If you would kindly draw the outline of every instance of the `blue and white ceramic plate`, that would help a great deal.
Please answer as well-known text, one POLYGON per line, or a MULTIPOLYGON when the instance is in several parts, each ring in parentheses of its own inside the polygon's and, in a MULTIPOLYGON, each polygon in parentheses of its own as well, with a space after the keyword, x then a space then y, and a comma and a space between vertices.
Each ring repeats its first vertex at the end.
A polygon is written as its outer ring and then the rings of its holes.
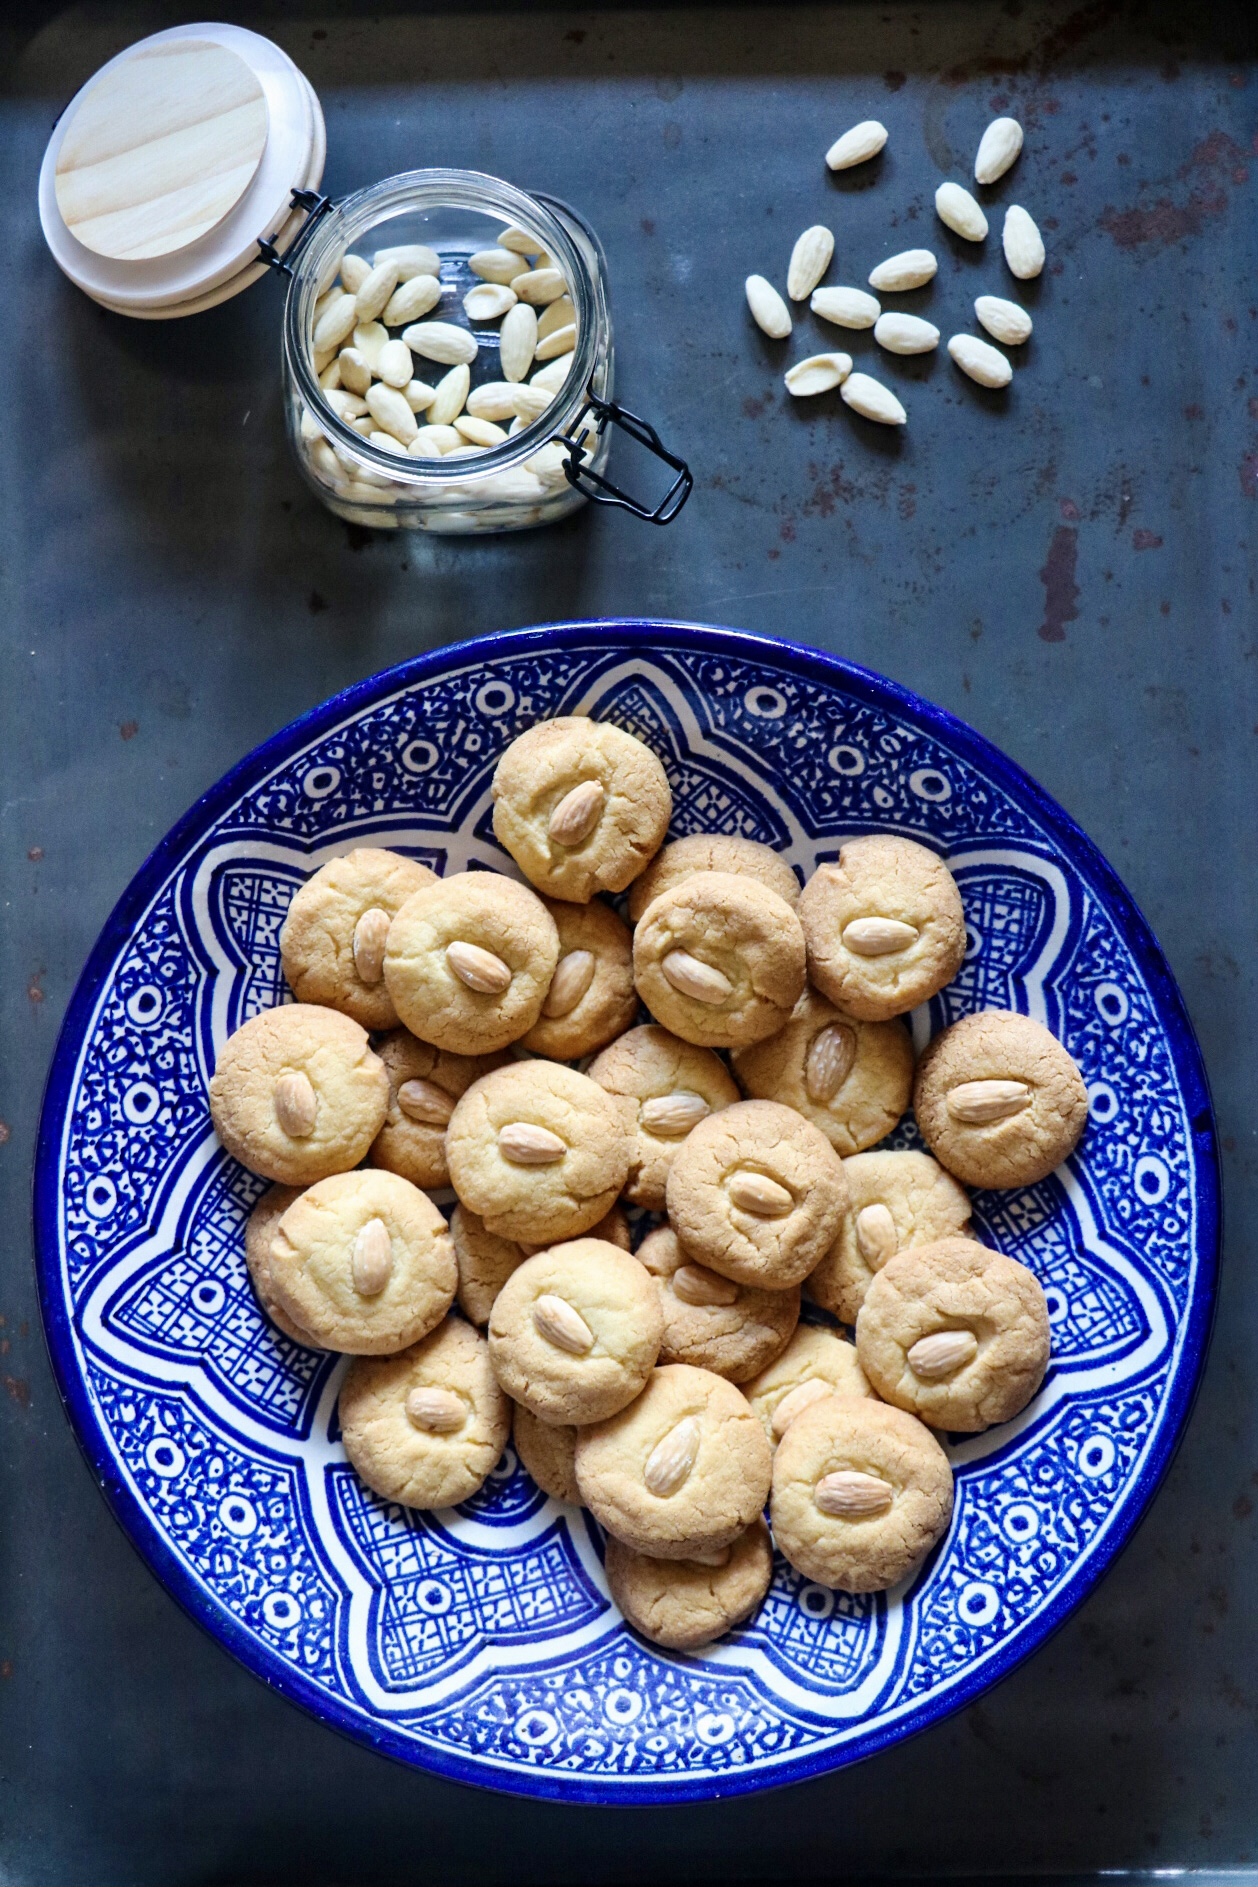
POLYGON ((717 629, 620 621, 545 628, 452 647, 360 684, 271 739, 201 800, 146 863, 108 923, 74 995, 57 1051, 43 1116, 35 1191, 42 1304, 52 1357, 70 1417, 117 1517, 160 1580, 250 1670, 325 1720, 387 1753, 460 1780, 541 1796, 621 1803, 705 1798, 799 1780, 861 1757, 971 1700, 1035 1648, 1082 1598, 1128 1538, 1168 1463, 1203 1361, 1215 1281, 1218 1205, 1212 1118, 1200 1057, 1176 987, 1147 925, 1091 842, 1022 772, 959 722, 872 674, 815 653, 717 629), (285 998, 276 939, 291 894, 313 867, 356 842, 387 844, 444 871, 503 862, 491 834, 489 781, 505 744, 540 718, 577 711, 616 721, 661 755, 674 787, 676 832, 740 832, 779 847, 805 875, 849 835, 875 828, 919 838, 944 853, 964 893, 970 948, 961 976, 915 1023, 918 1035, 979 1007, 1014 1007, 1045 1021, 1081 1065, 1092 1098, 1089 1129, 1065 1169, 1027 1191, 976 1196, 979 1233, 1038 1273, 1050 1303, 1054 1357, 1041 1393, 1017 1421, 952 1448, 958 1493, 951 1532, 913 1582, 886 1595, 852 1598, 811 1585, 781 1563, 757 1619, 700 1656, 665 1655, 632 1636, 608 1600, 597 1533, 585 1515, 542 1498, 509 1452, 481 1494, 458 1510, 419 1516, 370 1496, 344 1461, 334 1418, 342 1362, 291 1343, 263 1318, 246 1279, 242 1229, 262 1185, 225 1155, 210 1130, 206 1082, 226 1036, 250 1015, 285 998))

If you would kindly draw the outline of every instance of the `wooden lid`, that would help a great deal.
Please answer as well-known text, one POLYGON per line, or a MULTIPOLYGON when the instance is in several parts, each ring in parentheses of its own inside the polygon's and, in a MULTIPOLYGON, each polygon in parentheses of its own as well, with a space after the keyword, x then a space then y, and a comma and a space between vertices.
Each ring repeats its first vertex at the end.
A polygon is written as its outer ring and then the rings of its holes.
POLYGON ((62 220, 78 242, 103 257, 134 261, 172 254, 198 240, 226 217, 254 179, 268 139, 268 107, 260 81, 248 63, 228 47, 201 38, 147 42, 105 70, 73 107, 56 162, 55 193, 62 220))

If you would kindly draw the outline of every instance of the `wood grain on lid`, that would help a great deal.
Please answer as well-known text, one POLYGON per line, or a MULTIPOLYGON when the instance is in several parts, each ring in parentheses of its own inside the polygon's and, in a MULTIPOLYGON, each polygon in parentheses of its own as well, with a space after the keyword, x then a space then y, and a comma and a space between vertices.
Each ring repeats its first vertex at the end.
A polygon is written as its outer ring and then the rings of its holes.
POLYGON ((139 49, 94 81, 74 110, 56 162, 57 205, 67 227, 79 242, 100 255, 122 260, 139 260, 178 252, 216 226, 237 203, 255 175, 266 144, 268 119, 266 99, 256 74, 238 54, 209 41, 189 39, 139 49))

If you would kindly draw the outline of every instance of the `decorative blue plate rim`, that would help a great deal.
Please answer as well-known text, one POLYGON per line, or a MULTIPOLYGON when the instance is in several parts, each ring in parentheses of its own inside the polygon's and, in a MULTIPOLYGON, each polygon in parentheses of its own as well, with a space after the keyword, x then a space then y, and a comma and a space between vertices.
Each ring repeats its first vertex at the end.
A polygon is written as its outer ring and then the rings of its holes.
POLYGON ((1152 930, 1112 867, 1082 829, 1025 771, 959 718, 874 671, 810 646, 711 625, 633 616, 544 624, 445 645, 353 684, 264 740, 197 800, 148 856, 110 914, 76 984, 60 1030, 43 1098, 33 1180, 37 1283, 46 1341, 61 1402, 111 1512, 144 1561, 183 1608, 257 1678, 331 1727, 396 1759, 461 1783, 546 1799, 592 1804, 658 1804, 720 1798, 806 1781, 874 1753, 947 1717, 1006 1676, 1059 1628, 1099 1581, 1142 1521, 1179 1444, 1200 1383, 1213 1323, 1221 1230, 1220 1184, 1215 1126, 1203 1058, 1180 991, 1152 930), (1110 908, 1153 998, 1188 1111, 1198 1212, 1197 1277, 1182 1329, 1179 1363, 1157 1432, 1136 1482, 1124 1492, 1121 1515, 1056 1598, 1017 1632, 1014 1645, 948 1687, 944 1697, 919 1696, 911 1713, 869 1728, 853 1745, 802 1754, 777 1768, 645 1778, 586 1778, 569 1771, 509 1770, 449 1751, 418 1747, 414 1739, 339 1702, 261 1647, 253 1635, 206 1595, 126 1484, 83 1380, 58 1279, 58 1149, 82 1036, 117 952, 171 869, 239 796, 316 737, 384 699, 470 662, 587 645, 596 636, 634 653, 658 648, 662 636, 672 649, 756 661, 842 690, 870 707, 902 710, 1023 803, 1110 908))

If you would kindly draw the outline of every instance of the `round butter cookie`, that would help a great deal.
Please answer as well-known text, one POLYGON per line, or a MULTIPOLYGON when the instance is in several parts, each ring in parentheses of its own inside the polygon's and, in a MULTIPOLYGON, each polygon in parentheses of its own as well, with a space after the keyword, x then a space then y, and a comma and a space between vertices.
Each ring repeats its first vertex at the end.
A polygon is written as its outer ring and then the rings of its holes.
POLYGON ((619 1104, 591 1079, 559 1063, 524 1060, 501 1068, 473 1083, 458 1104, 447 1131, 446 1152, 452 1183, 461 1203, 483 1219, 487 1231, 537 1247, 588 1231, 614 1207, 627 1177, 632 1142, 619 1104))
POLYGON ((730 1546, 708 1555, 704 1561, 662 1560, 639 1554, 612 1537, 607 1540, 604 1565, 611 1597, 629 1624, 651 1642, 674 1651, 695 1651, 749 1620, 759 1608, 771 1584, 773 1564, 772 1547, 766 1523, 759 1518, 730 1546))
POLYGON ((966 1233, 970 1219, 970 1200, 961 1186, 929 1156, 918 1151, 873 1151, 843 1161, 849 1199, 834 1245, 805 1282, 805 1295, 845 1323, 854 1325, 872 1278, 898 1250, 966 1233))
MULTIPOLYGON (((488 1324, 494 1301, 509 1276, 541 1247, 524 1244, 489 1233, 480 1217, 461 1204, 456 1206, 449 1225, 458 1267, 457 1299, 465 1317, 479 1328, 488 1324)), ((615 1207, 589 1231, 589 1236, 629 1252, 631 1244, 628 1222, 619 1207, 615 1207)))
POLYGON ((776 1545, 790 1564, 807 1579, 830 1588, 856 1593, 886 1590, 913 1574, 948 1528, 953 1504, 953 1478, 948 1458, 930 1430, 912 1416, 876 1401, 830 1396, 815 1401, 790 1423, 774 1455, 770 1519, 776 1545))
POLYGON ((272 1185, 256 1203, 246 1223, 245 1234, 245 1251, 246 1263, 255 1292, 266 1315, 290 1339, 308 1348, 321 1347, 309 1333, 301 1329, 286 1313, 275 1297, 270 1278, 270 1244, 282 1216, 301 1193, 301 1188, 272 1185))
POLYGON ((742 1391, 763 1423, 771 1444, 776 1446, 792 1421, 814 1402, 827 1394, 869 1399, 874 1394, 864 1374, 854 1345, 834 1332, 821 1326, 801 1324, 780 1356, 759 1375, 745 1384, 742 1391))
POLYGON ((608 1533, 637 1552, 666 1560, 690 1560, 731 1546, 762 1513, 772 1473, 770 1449, 761 1425, 736 1387, 710 1372, 681 1364, 656 1368, 642 1394, 620 1414, 579 1432, 576 1454, 577 1481, 586 1505, 608 1533))
POLYGON ((857 1351, 866 1376, 883 1400, 914 1413, 934 1428, 972 1434, 1012 1418, 1031 1400, 1044 1378, 1050 1355, 1050 1327, 1043 1289, 1028 1268, 968 1238, 953 1237, 904 1250, 888 1261, 870 1284, 856 1324, 857 1351))
POLYGON ((575 1426, 542 1422, 521 1403, 513 1403, 513 1443, 520 1463, 542 1492, 552 1498, 577 1507, 583 1506, 575 1474, 575 1453, 578 1430, 575 1426))
POLYGON ((811 1272, 834 1241, 848 1196, 842 1163, 822 1133, 801 1116, 772 1101, 740 1102, 700 1123, 685 1140, 670 1169, 666 1193, 669 1218, 688 1259, 739 1283, 769 1290, 789 1291, 811 1272))
POLYGON ((442 1509, 466 1500, 482 1487, 501 1457, 511 1428, 510 1405, 495 1379, 484 1338, 460 1320, 450 1316, 422 1340, 394 1356, 355 1358, 339 1392, 338 1413, 346 1455, 364 1483, 383 1498, 419 1510, 442 1509))
POLYGON ((654 1286, 645 1270, 629 1253, 589 1237, 557 1245, 527 1260, 507 1280, 494 1303, 489 1322, 490 1353, 497 1376, 505 1392, 543 1421, 573 1426, 602 1421, 638 1397, 655 1364, 662 1332, 662 1315, 654 1286))
POLYGON ((913 1049, 907 1028, 898 1020, 879 1023, 862 1022, 841 1011, 811 989, 806 990, 782 1031, 763 1043, 735 1050, 731 1057, 736 1075, 749 1095, 787 1105, 816 1125, 844 1158, 866 1150, 891 1132, 907 1109, 913 1078, 913 1049))
POLYGON ((809 980, 830 1000, 860 1020, 877 1021, 900 1015, 928 1000, 955 977, 966 955, 966 931, 960 894, 950 872, 936 854, 916 842, 890 834, 873 834, 845 842, 836 862, 821 864, 810 878, 799 901, 799 915, 807 942, 809 980))
POLYGON ((966 1185, 988 1189, 1015 1188, 1035 1183, 1060 1166, 1077 1145, 1087 1121, 1088 1095, 1081 1073, 1069 1053, 1042 1024, 1015 1012, 987 1011, 965 1016, 932 1039, 921 1059, 914 1090, 914 1108, 920 1130, 936 1159, 966 1185))
POLYGON ((540 723, 512 741, 498 763, 493 782, 494 833, 531 883, 551 897, 585 904, 599 892, 620 892, 636 877, 663 843, 672 811, 671 789, 660 761, 640 740, 612 725, 572 715, 540 723))
POLYGON ((262 1012, 243 1024, 225 1043, 209 1086, 210 1114, 219 1137, 229 1153, 256 1174, 287 1185, 305 1186, 355 1167, 364 1156, 385 1118, 388 1094, 387 1074, 360 1024, 332 1009, 302 1003, 285 1005, 262 1012))
POLYGON ((560 957, 544 1001, 540 1019, 522 1039, 522 1046, 534 1053, 561 1061, 576 1061, 599 1050, 630 1027, 638 1011, 638 996, 633 982, 631 937, 627 927, 610 907, 596 899, 585 906, 546 899, 546 905, 557 927, 560 957))
POLYGON ((663 1210, 668 1173, 679 1146, 698 1122, 740 1100, 739 1089, 722 1061, 713 1051, 684 1042, 656 1024, 629 1029, 600 1054, 587 1070, 592 1080, 625 1103, 634 1136, 625 1195, 630 1202, 653 1211, 663 1210))
POLYGON ((385 945, 392 918, 413 892, 439 881, 429 868, 393 852, 373 847, 360 847, 327 862, 298 889, 290 905, 279 938, 282 968, 298 1002, 321 1004, 340 1011, 372 1031, 395 1027, 398 1016, 383 979, 385 945))
POLYGON ((706 1369, 734 1383, 745 1383, 780 1355, 792 1338, 799 1316, 799 1289, 761 1290, 739 1284, 688 1260, 672 1228, 663 1225, 648 1235, 635 1254, 656 1282, 664 1321, 659 1363, 683 1363, 706 1369))
POLYGON ((386 1119, 367 1156, 371 1165, 395 1172, 423 1189, 444 1189, 450 1184, 445 1152, 445 1132, 457 1102, 473 1082, 509 1060, 506 1051, 484 1056, 461 1056, 442 1051, 412 1035, 408 1029, 397 1028, 383 1038, 376 1048, 388 1076, 389 1092, 386 1119))
POLYGON ((412 1033, 439 1048, 461 1055, 483 1055, 502 1049, 526 1034, 538 1020, 559 956, 556 925, 539 897, 525 886, 494 872, 464 872, 419 890, 408 899, 390 926, 384 964, 385 981, 400 1020, 412 1033))
POLYGON ((759 1041, 783 1029, 805 985, 805 950, 802 928, 790 903, 754 879, 726 872, 695 872, 661 894, 646 908, 634 934, 634 973, 639 995, 657 1021, 681 1039, 714 1049, 759 1041))
POLYGON ((457 1271, 445 1219, 427 1196, 401 1177, 382 1170, 368 1169, 327 1178, 306 1190, 282 1215, 270 1245, 270 1277, 274 1297, 291 1319, 324 1348, 361 1355, 392 1355, 423 1338, 443 1319, 454 1297, 457 1271))
POLYGON ((800 896, 800 885, 793 869, 779 853, 762 843, 736 835, 694 834, 672 841, 663 848, 629 889, 628 907, 630 920, 636 924, 654 898, 700 870, 740 874, 758 881, 794 907, 800 896))

